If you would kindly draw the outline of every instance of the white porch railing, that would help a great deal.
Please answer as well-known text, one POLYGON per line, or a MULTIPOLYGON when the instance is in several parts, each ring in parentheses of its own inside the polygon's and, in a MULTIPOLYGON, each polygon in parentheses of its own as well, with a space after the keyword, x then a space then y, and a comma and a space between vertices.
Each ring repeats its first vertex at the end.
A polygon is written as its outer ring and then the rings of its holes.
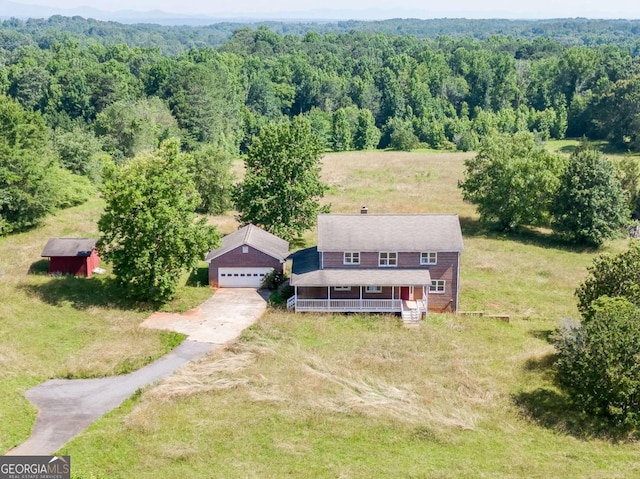
POLYGON ((329 311, 344 312, 401 312, 401 300, 397 299, 392 300, 376 299, 301 299, 294 296, 288 300, 287 305, 289 309, 295 309, 296 311, 319 312, 329 311))
POLYGON ((296 296, 294 295, 287 300, 287 304, 286 306, 288 310, 291 310, 295 308, 296 302, 296 296))

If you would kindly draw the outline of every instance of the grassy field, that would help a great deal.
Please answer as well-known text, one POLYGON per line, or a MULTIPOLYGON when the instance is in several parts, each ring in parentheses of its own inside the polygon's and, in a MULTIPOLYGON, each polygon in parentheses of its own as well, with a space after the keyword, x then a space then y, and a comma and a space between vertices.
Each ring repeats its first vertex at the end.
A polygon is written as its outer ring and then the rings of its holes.
MULTIPOLYGON (((613 435, 592 419, 573 412, 561 392, 552 384, 553 349, 547 338, 562 317, 577 317, 573 293, 596 252, 566 248, 540 229, 509 238, 484 230, 478 223, 474 208, 463 202, 457 187, 466 153, 335 153, 324 158, 323 174, 331 189, 327 198, 334 212, 356 212, 365 204, 371 213, 458 213, 461 218, 466 248, 462 258, 461 309, 510 315, 510 323, 468 316, 431 316, 417 328, 405 328, 394 316, 308 315, 271 311, 227 350, 196 362, 155 388, 144 391, 65 446, 61 452, 72 455, 77 476, 130 477, 382 477, 477 478, 563 477, 614 478, 638 477, 640 470, 636 442, 613 435)), ((607 245, 604 251, 619 251, 627 243, 622 239, 607 245)), ((213 220, 231 230, 234 221, 230 216, 213 220)), ((316 235, 311 231, 305 240, 312 245, 316 235)))
MULTIPOLYGON (((461 309, 511 315, 511 323, 468 317, 432 316, 417 329, 406 329, 393 317, 294 315, 273 310, 228 350, 200 361, 159 386, 133 398, 62 449, 73 456, 74 470, 83 478, 93 473, 107 477, 386 477, 392 475, 411 477, 637 477, 640 468, 636 443, 611 437, 596 423, 573 412, 549 378, 553 352, 547 338, 561 317, 577 317, 573 292, 595 252, 571 249, 555 243, 545 231, 532 231, 513 238, 482 230, 472 206, 464 203, 456 187, 467 154, 375 152, 327 155, 323 168, 333 212, 356 212, 365 204, 371 213, 459 213, 467 247, 462 262, 461 309)), ((124 301, 109 275, 88 280, 48 277, 38 255, 49 236, 94 236, 102 202, 96 200, 53 216, 38 230, 0 240, 0 365, 0 450, 5 450, 27 438, 36 413, 23 396, 25 390, 51 377, 86 377, 121 373, 139 367, 172 347, 179 338, 138 328, 150 307, 124 301)), ((209 295, 203 268, 186 280, 177 300, 164 309, 184 311, 209 295)), ((236 227, 231 215, 211 219, 225 233, 236 227)), ((621 250, 624 239, 608 244, 604 251, 621 250)), ((307 244, 315 242, 315 232, 308 232, 307 244)))

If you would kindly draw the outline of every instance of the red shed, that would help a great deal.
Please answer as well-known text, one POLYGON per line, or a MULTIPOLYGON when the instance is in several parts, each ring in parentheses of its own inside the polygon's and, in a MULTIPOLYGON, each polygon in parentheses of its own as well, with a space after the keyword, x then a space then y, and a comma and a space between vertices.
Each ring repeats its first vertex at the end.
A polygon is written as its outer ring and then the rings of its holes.
POLYGON ((50 258, 49 263, 49 274, 68 274, 76 276, 81 276, 90 277, 94 269, 98 267, 100 260, 96 247, 97 239, 91 238, 53 238, 48 241, 41 255, 41 256, 50 258))

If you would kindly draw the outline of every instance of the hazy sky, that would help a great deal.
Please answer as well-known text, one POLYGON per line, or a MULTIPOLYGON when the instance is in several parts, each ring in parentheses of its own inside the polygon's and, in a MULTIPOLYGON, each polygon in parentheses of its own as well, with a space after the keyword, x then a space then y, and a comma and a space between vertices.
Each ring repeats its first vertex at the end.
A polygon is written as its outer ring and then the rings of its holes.
POLYGON ((182 0, 13 0, 19 3, 44 5, 65 8, 88 6, 108 11, 123 10, 127 9, 144 11, 157 9, 172 13, 203 14, 214 16, 223 16, 259 14, 275 14, 303 12, 313 10, 330 10, 348 12, 369 12, 369 16, 382 17, 386 18, 413 16, 421 18, 438 18, 442 16, 476 18, 548 18, 571 17, 606 18, 640 18, 640 0, 535 0, 531 1, 513 0, 363 0, 272 0, 268 2, 255 0, 234 0, 230 1, 182 0))

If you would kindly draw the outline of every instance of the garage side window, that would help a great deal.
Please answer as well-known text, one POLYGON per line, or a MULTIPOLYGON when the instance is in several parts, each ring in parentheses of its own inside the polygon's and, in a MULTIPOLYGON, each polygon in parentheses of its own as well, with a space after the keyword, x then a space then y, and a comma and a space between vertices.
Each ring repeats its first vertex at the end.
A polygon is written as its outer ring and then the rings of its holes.
POLYGON ((249 247, 247 246, 242 246, 242 253, 246 254, 249 253, 249 247))

